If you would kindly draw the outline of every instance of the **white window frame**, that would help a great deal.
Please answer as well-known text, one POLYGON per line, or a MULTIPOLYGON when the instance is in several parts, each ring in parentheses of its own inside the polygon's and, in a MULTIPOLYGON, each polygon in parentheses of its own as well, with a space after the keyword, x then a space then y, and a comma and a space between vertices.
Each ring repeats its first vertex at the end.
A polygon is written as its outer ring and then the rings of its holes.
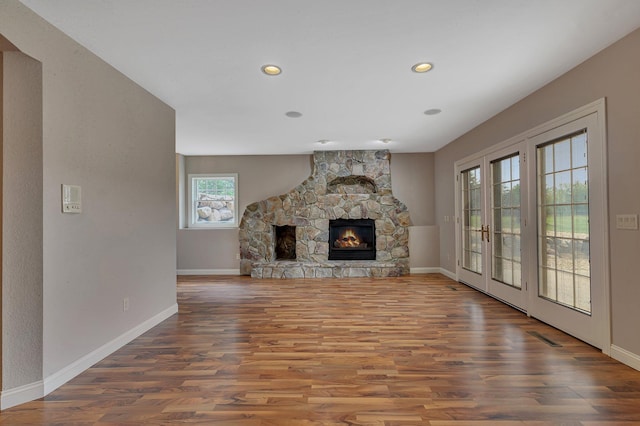
POLYGON ((189 174, 187 179, 188 183, 187 201, 188 219, 188 228, 195 228, 214 229, 223 228, 237 228, 239 223, 238 210, 238 173, 218 173, 214 174, 210 173, 208 174, 189 174), (201 222, 197 221, 195 204, 196 200, 195 188, 193 184, 194 179, 201 179, 203 178, 233 178, 234 182, 233 218, 233 221, 229 222, 201 222))

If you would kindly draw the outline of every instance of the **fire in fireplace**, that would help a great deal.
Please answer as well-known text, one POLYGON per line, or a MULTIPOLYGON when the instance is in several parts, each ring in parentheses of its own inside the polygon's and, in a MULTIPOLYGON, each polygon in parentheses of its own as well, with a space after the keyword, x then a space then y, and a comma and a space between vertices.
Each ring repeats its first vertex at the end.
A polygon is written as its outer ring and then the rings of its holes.
POLYGON ((375 221, 371 219, 340 219, 338 220, 330 220, 329 227, 329 260, 376 260, 375 243, 375 221))

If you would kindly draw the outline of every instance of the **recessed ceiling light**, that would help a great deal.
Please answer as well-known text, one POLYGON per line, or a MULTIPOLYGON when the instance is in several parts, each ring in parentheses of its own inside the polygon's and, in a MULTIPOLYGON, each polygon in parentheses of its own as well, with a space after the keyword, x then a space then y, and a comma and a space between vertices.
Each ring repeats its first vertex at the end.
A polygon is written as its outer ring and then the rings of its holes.
POLYGON ((441 113, 441 109, 433 108, 434 109, 429 109, 425 111, 424 112, 425 115, 436 115, 440 113, 441 113))
POLYGON ((380 142, 387 144, 391 142, 393 140, 389 138, 382 138, 384 139, 379 139, 380 142))
POLYGON ((285 113, 286 116, 292 118, 298 118, 302 116, 303 114, 297 111, 289 111, 285 113))
POLYGON ((261 67, 261 71, 265 74, 272 76, 275 76, 281 74, 282 70, 279 66, 270 64, 268 64, 261 67))
POLYGON ((420 73, 425 73, 429 71, 433 68, 433 64, 426 62, 421 62, 412 66, 411 69, 413 72, 420 73))
POLYGON ((322 139, 320 140, 319 140, 316 142, 322 145, 325 145, 331 142, 330 140, 322 139))

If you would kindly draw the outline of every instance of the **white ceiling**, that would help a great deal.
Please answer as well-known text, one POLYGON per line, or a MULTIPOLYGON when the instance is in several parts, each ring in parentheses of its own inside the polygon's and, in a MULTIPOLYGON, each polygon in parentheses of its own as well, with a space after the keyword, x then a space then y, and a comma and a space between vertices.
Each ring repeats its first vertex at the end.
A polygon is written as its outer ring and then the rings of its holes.
POLYGON ((388 149, 394 152, 433 152, 640 26, 640 0, 177 0, 20 0, 27 6, 175 109, 177 116, 177 152, 190 155, 255 154, 299 154, 321 149, 388 149), (261 74, 260 67, 268 62, 282 66, 283 73, 275 78, 261 74), (426 74, 414 74, 409 68, 419 61, 431 61, 435 68, 426 74), (425 115, 423 111, 434 108, 443 110, 439 115, 425 115), (284 116, 287 111, 302 112, 300 119, 284 116), (323 146, 317 142, 324 139, 334 141, 323 146), (378 141, 384 137, 392 140, 386 145, 378 141))

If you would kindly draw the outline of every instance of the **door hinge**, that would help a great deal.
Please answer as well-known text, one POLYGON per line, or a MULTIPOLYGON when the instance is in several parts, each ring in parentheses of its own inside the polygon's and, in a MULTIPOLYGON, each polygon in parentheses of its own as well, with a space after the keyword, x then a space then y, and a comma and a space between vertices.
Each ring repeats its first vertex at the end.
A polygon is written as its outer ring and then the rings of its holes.
POLYGON ((526 163, 526 153, 527 152, 523 153, 523 163, 526 163))

